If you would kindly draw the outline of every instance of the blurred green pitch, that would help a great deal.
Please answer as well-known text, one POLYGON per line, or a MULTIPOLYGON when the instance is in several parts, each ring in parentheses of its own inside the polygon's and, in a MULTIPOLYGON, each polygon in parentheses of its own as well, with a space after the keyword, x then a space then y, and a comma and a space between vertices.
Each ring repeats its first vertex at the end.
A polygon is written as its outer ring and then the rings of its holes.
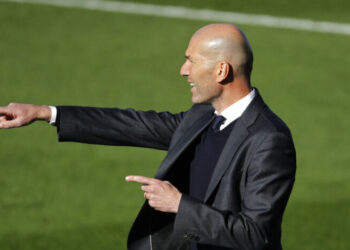
MULTIPOLYGON (((5 105, 9 102, 24 102, 55 105, 64 104, 75 105, 133 107, 137 109, 151 109, 179 112, 191 106, 188 83, 178 75, 188 40, 193 32, 207 23, 200 22, 38 6, 0 3, 0 105, 5 105)), ((349 146, 350 107, 349 94, 350 37, 344 36, 246 26, 241 26, 251 41, 255 55, 253 82, 259 89, 266 101, 289 125, 293 133, 298 155, 298 168, 296 184, 284 218, 283 233, 283 243, 286 250, 308 249, 312 250, 329 249, 345 250, 350 248, 348 233, 350 229, 349 209, 350 175, 348 165, 350 161, 349 146)), ((95 146, 70 143, 58 144, 55 129, 41 122, 22 129, 0 131, 0 249, 23 249, 27 250, 48 249, 124 249, 128 230, 143 201, 143 195, 138 185, 125 183, 124 178, 127 174, 153 175, 166 152, 144 149, 95 146)))

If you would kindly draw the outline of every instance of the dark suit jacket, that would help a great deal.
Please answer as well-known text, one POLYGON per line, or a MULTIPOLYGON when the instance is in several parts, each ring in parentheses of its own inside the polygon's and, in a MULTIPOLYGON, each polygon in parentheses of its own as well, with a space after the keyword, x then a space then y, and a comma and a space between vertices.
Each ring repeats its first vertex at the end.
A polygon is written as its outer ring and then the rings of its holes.
POLYGON ((202 249, 259 249, 280 250, 282 216, 294 182, 296 165, 296 158, 292 138, 288 128, 267 106, 258 93, 256 97, 237 121, 227 141, 216 165, 207 190, 204 203, 198 201, 188 196, 188 171, 195 139, 213 120, 213 107, 203 104, 194 105, 187 113, 171 114, 167 112, 159 113, 152 111, 141 112, 130 109, 122 110, 118 109, 58 106, 59 118, 57 123, 60 141, 74 141, 97 144, 137 146, 168 150, 168 154, 161 164, 155 177, 162 180, 170 180, 183 194, 177 214, 162 213, 154 210, 145 203, 133 224, 128 239, 128 250, 148 250, 189 249, 190 242, 196 242, 203 245, 202 249))

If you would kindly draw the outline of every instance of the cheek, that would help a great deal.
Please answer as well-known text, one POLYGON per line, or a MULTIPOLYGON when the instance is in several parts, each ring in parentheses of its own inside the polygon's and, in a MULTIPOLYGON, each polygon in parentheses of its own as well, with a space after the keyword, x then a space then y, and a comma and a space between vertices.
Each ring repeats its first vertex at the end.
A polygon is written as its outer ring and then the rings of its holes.
POLYGON ((211 71, 207 69, 201 72, 201 80, 204 82, 202 83, 208 86, 208 87, 212 87, 215 86, 215 78, 213 76, 212 71, 211 71))
POLYGON ((205 80, 210 80, 212 78, 211 71, 209 68, 202 66, 200 67, 193 67, 192 70, 192 75, 196 77, 201 79, 202 80, 207 81, 205 80))

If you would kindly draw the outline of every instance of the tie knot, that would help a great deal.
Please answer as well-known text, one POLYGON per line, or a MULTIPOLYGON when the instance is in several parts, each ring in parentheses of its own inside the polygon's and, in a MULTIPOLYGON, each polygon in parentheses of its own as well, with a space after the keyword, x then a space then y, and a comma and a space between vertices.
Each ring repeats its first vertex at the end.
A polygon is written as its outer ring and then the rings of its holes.
POLYGON ((226 118, 220 115, 216 115, 215 119, 214 120, 212 126, 212 130, 213 128, 214 132, 216 132, 220 131, 220 126, 225 122, 226 118))

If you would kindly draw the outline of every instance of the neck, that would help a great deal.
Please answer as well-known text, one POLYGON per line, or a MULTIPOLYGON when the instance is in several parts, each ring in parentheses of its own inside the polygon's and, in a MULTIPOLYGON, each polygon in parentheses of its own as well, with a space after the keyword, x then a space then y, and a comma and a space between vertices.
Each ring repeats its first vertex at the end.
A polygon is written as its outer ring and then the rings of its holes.
POLYGON ((218 113, 219 114, 228 107, 235 103, 246 96, 250 93, 252 89, 246 80, 242 81, 240 81, 236 80, 236 81, 230 83, 223 86, 223 90, 221 96, 211 104, 218 113))

